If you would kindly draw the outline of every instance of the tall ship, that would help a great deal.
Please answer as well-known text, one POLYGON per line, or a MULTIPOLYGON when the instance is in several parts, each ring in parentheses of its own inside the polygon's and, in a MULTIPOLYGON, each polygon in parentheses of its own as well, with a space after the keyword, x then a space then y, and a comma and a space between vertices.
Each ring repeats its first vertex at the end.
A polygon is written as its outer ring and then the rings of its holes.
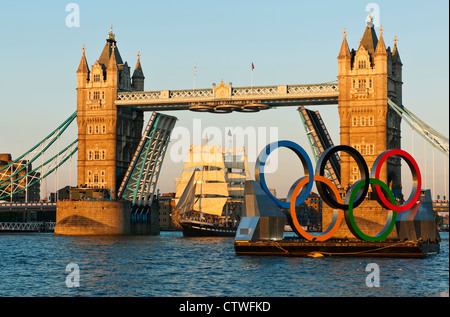
POLYGON ((248 169, 245 149, 234 149, 222 150, 220 146, 212 145, 191 146, 185 163, 181 178, 177 179, 176 184, 175 209, 173 219, 181 228, 185 237, 234 237, 238 226, 243 206, 244 194, 244 184, 248 177, 248 169))

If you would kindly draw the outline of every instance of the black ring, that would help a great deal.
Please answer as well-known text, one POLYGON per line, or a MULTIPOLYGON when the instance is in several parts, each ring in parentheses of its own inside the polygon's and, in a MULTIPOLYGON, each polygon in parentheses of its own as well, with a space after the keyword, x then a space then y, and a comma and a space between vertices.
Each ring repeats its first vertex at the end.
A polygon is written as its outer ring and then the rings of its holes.
MULTIPOLYGON (((369 171, 366 162, 361 154, 357 150, 352 147, 345 145, 340 145, 331 147, 322 153, 318 161, 316 166, 315 175, 325 176, 324 173, 326 164, 328 161, 335 153, 340 151, 349 154, 356 162, 358 166, 360 173, 360 180, 366 180, 365 184, 362 190, 355 200, 353 204, 353 208, 357 207, 364 201, 369 189, 370 185, 369 183, 370 177, 369 171)), ((316 186, 319 193, 325 203, 331 207, 337 209, 348 210, 348 204, 341 204, 334 200, 334 195, 331 195, 322 183, 316 181, 316 186)), ((346 194, 350 194, 350 189, 349 189, 346 194)))

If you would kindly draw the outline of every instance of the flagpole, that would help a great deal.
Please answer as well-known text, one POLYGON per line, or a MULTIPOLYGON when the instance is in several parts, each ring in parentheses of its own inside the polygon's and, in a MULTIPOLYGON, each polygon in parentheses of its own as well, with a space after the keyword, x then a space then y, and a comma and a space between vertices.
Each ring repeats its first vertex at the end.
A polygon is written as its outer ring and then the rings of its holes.
POLYGON ((251 72, 251 88, 253 88, 253 73, 254 65, 252 61, 251 72))
POLYGON ((197 70, 196 65, 194 65, 194 69, 193 84, 193 88, 195 91, 195 82, 197 70))

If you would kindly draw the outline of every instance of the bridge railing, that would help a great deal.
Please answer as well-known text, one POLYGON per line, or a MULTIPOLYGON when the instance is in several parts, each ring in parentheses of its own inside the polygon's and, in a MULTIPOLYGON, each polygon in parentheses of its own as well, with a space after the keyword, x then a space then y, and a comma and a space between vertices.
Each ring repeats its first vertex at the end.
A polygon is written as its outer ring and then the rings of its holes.
POLYGON ((54 228, 56 223, 54 222, 45 222, 39 221, 37 222, 0 222, 0 231, 15 231, 38 232, 45 232, 54 231, 54 228))

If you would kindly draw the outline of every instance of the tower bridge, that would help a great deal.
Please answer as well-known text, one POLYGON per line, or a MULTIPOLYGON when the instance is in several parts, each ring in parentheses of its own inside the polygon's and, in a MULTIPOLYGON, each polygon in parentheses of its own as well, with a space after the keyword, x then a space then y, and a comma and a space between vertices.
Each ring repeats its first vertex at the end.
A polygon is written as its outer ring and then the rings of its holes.
MULTIPOLYGON (((378 155, 388 149, 400 148, 402 118, 416 128, 434 146, 448 156, 448 139, 438 133, 422 122, 402 105, 402 64, 396 38, 393 48, 386 47, 381 27, 378 36, 372 23, 368 23, 357 49, 349 49, 345 30, 337 59, 338 65, 337 83, 324 83, 239 87, 224 83, 203 89, 144 91, 144 74, 139 53, 133 72, 127 62, 122 59, 112 28, 99 58, 89 67, 84 46, 77 72, 77 89, 78 159, 77 182, 78 188, 109 192, 110 202, 68 201, 58 203, 56 234, 126 234, 131 232, 156 233, 154 213, 152 207, 154 192, 172 129, 176 121, 175 117, 154 112, 144 130, 144 112, 182 110, 221 114, 233 112, 251 113, 280 107, 337 104, 340 122, 340 144, 352 146, 360 151, 370 168, 378 155)), ((335 182, 346 188, 359 179, 360 171, 348 154, 342 153, 334 166, 335 182)), ((401 194, 401 160, 393 158, 384 163, 380 178, 392 186, 393 190, 401 194)), ((324 139, 327 133, 319 131, 315 140, 310 140, 317 158, 326 148, 316 140, 324 139)), ((384 223, 384 214, 370 218, 369 223, 384 223)), ((322 122, 313 126, 317 129, 325 129, 322 122)), ((374 215, 372 206, 368 206, 367 214, 374 215)), ((330 220, 324 211, 324 226, 330 220)), ((308 132, 313 125, 307 125, 308 120, 304 120, 308 132)))

